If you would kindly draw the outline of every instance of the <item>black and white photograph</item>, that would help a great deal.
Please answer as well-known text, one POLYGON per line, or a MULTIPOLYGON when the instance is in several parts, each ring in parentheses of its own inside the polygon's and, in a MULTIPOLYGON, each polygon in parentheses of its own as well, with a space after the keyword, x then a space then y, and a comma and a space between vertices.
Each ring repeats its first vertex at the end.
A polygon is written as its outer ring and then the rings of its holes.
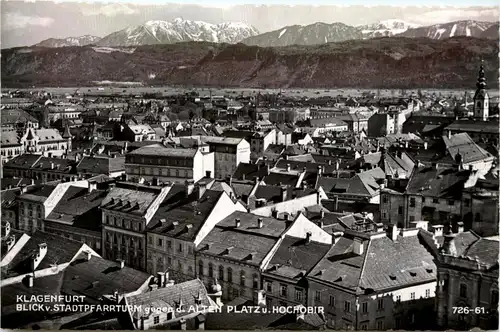
POLYGON ((1 200, 0 329, 5 330, 242 330, 490 331, 499 329, 499 196, 500 6, 493 0, 462 1, 329 0, 272 0, 264 3, 254 0, 52 0, 1 0, 0 191, 1 200))

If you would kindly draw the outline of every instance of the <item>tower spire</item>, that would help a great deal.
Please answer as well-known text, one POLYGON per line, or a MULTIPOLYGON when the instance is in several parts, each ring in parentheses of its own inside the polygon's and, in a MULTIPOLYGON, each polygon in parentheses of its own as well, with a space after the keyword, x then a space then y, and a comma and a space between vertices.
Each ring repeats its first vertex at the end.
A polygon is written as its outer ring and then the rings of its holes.
POLYGON ((486 82, 484 66, 484 61, 481 61, 480 69, 479 69, 477 82, 476 86, 477 88, 476 92, 474 96, 474 117, 478 118, 484 121, 488 120, 489 114, 489 96, 486 90, 486 86, 487 86, 486 82))
POLYGON ((486 83, 485 73, 484 66, 484 60, 482 60, 481 63, 479 71, 478 76, 477 84, 476 85, 477 89, 485 89, 487 84, 486 83))

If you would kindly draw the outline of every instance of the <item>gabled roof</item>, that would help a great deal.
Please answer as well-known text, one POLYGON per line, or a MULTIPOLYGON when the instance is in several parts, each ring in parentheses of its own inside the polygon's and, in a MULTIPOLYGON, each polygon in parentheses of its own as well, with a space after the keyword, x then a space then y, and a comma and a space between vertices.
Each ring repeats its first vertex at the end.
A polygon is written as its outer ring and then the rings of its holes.
POLYGON ((144 146, 133 151, 128 154, 131 155, 135 155, 158 156, 183 158, 189 159, 193 158, 198 151, 197 149, 170 148, 168 148, 160 144, 154 144, 152 145, 144 146))
POLYGON ((199 194, 198 190, 194 190, 192 194, 187 197, 185 192, 184 185, 174 184, 172 188, 158 208, 152 219, 148 228, 149 232, 165 235, 169 237, 190 241, 194 240, 198 232, 215 207, 221 197, 225 193, 220 191, 206 190, 201 199, 197 198, 199 194))
POLYGON ((457 170, 453 168, 437 169, 434 167, 418 167, 413 173, 409 181, 406 189, 406 193, 412 195, 419 195, 435 197, 450 198, 458 198, 461 194, 464 184, 469 178, 471 174, 469 170, 457 170))
POLYGON ((81 160, 76 167, 77 172, 97 174, 108 174, 125 170, 125 157, 108 158, 104 157, 96 157, 84 156, 81 160))
POLYGON ((1 134, 1 146, 4 147, 20 145, 19 139, 18 135, 16 131, 2 131, 1 134))
POLYGON ((467 163, 476 161, 481 160, 493 158, 491 154, 486 151, 474 142, 470 136, 466 133, 460 133, 452 136, 451 137, 443 136, 443 140, 446 146, 447 151, 456 162, 457 158, 457 155, 461 154, 462 162, 467 163))
POLYGON ((22 154, 10 160, 2 166, 5 167, 10 168, 25 169, 29 169, 42 157, 41 155, 29 154, 22 154))
POLYGON ((101 208, 117 211, 142 215, 146 212, 149 207, 159 194, 160 190, 156 188, 145 186, 139 184, 125 183, 119 182, 108 194, 104 200, 102 201, 101 208))

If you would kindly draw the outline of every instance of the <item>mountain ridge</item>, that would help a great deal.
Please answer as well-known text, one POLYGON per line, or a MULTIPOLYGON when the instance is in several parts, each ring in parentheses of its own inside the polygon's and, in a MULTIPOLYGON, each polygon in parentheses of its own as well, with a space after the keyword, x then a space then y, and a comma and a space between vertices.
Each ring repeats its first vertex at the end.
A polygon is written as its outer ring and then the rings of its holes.
POLYGON ((61 49, 30 47, 1 50, 2 83, 6 86, 84 86, 99 81, 141 82, 146 85, 213 86, 266 88, 281 87, 314 88, 419 88, 460 88, 473 86, 476 79, 478 63, 483 59, 487 70, 487 78, 490 84, 498 82, 498 60, 499 46, 497 42, 485 39, 458 37, 441 40, 434 40, 426 38, 383 38, 356 40, 311 46, 261 47, 242 44, 220 44, 197 42, 117 48, 91 46, 59 48, 61 49))
POLYGON ((42 41, 32 46, 47 47, 52 47, 56 48, 58 47, 79 46, 83 46, 91 44, 98 42, 101 38, 96 36, 90 35, 85 35, 76 37, 56 38, 49 38, 42 41))

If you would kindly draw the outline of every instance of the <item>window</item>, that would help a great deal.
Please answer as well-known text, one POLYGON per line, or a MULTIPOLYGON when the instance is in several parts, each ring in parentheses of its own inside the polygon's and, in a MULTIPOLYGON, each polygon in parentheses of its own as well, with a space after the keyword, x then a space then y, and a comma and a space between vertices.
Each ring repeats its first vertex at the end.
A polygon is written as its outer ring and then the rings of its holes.
POLYGON ((368 327, 367 323, 361 323, 360 325, 360 329, 363 330, 367 330, 368 328, 368 327))
POLYGON ((332 295, 330 295, 329 298, 329 306, 331 307, 335 307, 335 297, 332 295))
POLYGON ((204 265, 202 260, 199 260, 198 265, 198 274, 201 276, 203 276, 203 273, 204 265))
POLYGON ((384 308, 384 299, 382 298, 380 299, 378 299, 378 304, 377 309, 379 310, 383 310, 384 308))
POLYGON ((179 243, 178 248, 178 252, 181 253, 183 252, 183 244, 181 243, 179 243))
POLYGON ((410 215, 409 218, 410 223, 411 221, 415 221, 415 216, 410 215))
POLYGON ((218 276, 221 281, 225 280, 224 279, 224 268, 221 264, 219 267, 219 271, 218 276))
POLYGON ((491 293, 491 304, 493 307, 497 307, 498 306, 499 298, 499 294, 498 290, 493 290, 491 293))
POLYGON ((253 274, 253 287, 254 289, 258 289, 259 287, 259 278, 257 274, 253 274))
POLYGON ((241 286, 245 286, 246 276, 245 278, 245 273, 242 269, 240 272, 240 284, 241 286))
POLYGON ((170 267, 172 264, 172 258, 171 257, 167 257, 167 262, 170 267))
POLYGON ((388 202, 388 197, 385 195, 383 195, 382 198, 384 204, 387 204, 388 202))
POLYGON ((213 278, 213 264, 211 263, 209 263, 208 268, 209 268, 208 273, 209 277, 212 278, 213 278))
POLYGON ((231 283, 232 283, 232 269, 230 266, 227 270, 227 281, 231 283))
POLYGON ((401 327, 401 319, 400 317, 396 317, 395 320, 395 329, 400 329, 401 327))
POLYGON ((158 246, 161 247, 163 246, 163 240, 160 238, 159 237, 157 243, 158 241, 158 246))
POLYGON ((400 206, 398 208, 398 214, 401 215, 403 214, 403 208, 404 207, 400 206))
POLYGON ((317 301, 321 301, 321 291, 317 290, 315 292, 315 300, 317 301))
POLYGON ((439 204, 439 199, 438 198, 434 198, 433 201, 434 204, 439 204))
POLYGON ((378 320, 377 323, 377 330, 381 331, 382 330, 384 329, 384 324, 383 320, 378 320))
POLYGON ((428 298, 430 297, 430 289, 426 289, 425 293, 425 297, 428 298))
POLYGON ((410 207, 415 207, 416 205, 416 199, 413 197, 411 197, 410 200, 410 207))
POLYGON ((453 200, 448 200, 448 204, 449 206, 453 206, 455 203, 455 201, 453 200))
POLYGON ((167 248, 170 249, 172 248, 172 242, 171 241, 167 241, 167 248))
POLYGON ((350 312, 351 308, 351 303, 349 301, 345 301, 344 304, 344 311, 346 312, 350 312))
POLYGON ((295 294, 295 300, 301 302, 303 297, 303 293, 302 290, 298 289, 296 289, 295 294))
POLYGON ((159 316, 155 316, 154 318, 154 322, 155 326, 157 324, 159 324, 159 316))
POLYGON ((267 287, 267 292, 273 293, 272 292, 272 284, 271 282, 267 282, 267 286, 266 289, 267 287))
POLYGON ((387 219, 387 214, 384 210, 382 213, 382 217, 383 219, 387 219))
POLYGON ((410 296, 411 300, 415 300, 415 292, 412 292, 410 296))
POLYGON ((470 206, 470 199, 465 199, 464 202, 465 206, 468 207, 470 206))
POLYGON ((280 296, 285 297, 287 297, 287 285, 282 285, 284 284, 280 285, 280 296))
POLYGON ((460 297, 462 298, 466 298, 467 296, 467 285, 463 284, 460 284, 460 297))

